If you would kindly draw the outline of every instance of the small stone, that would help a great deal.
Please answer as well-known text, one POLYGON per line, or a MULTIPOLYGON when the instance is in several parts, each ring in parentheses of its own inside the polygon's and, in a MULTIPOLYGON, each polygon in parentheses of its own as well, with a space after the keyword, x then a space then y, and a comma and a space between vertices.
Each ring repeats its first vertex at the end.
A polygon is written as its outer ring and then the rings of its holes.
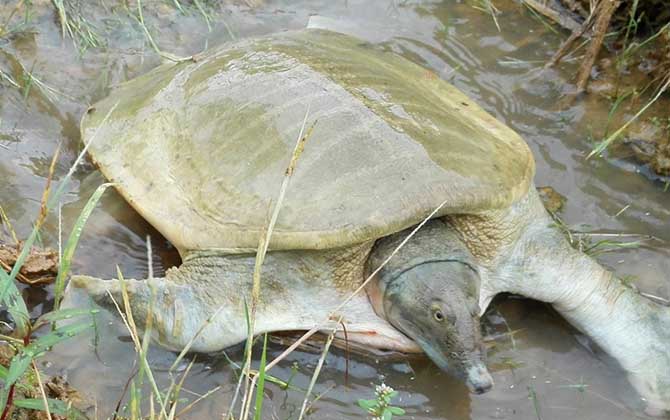
POLYGON ((547 210, 551 213, 556 213, 561 211, 566 201, 566 198, 551 187, 549 186, 545 186, 541 187, 538 187, 537 190, 544 205, 547 210))

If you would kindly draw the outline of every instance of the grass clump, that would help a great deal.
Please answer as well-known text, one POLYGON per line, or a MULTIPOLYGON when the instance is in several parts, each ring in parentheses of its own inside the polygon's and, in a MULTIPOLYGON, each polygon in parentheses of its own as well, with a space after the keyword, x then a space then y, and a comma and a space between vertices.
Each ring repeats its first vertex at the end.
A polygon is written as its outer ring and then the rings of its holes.
POLYGON ((9 12, 4 19, 0 20, 0 39, 8 37, 26 30, 30 27, 33 16, 33 8, 32 1, 28 0, 18 0, 11 8, 9 12))
MULTIPOLYGON (((557 66, 561 61, 576 60, 580 63, 574 79, 574 89, 560 102, 560 106, 568 106, 583 94, 596 94, 604 96, 613 103, 602 133, 586 159, 604 154, 612 145, 629 133, 634 132, 635 124, 655 109, 664 114, 662 99, 670 89, 670 9, 666 0, 558 0, 551 2, 536 0, 522 0, 523 10, 528 10, 532 16, 540 19, 545 27, 550 27, 549 22, 568 30, 570 33, 544 67, 557 66), (610 131, 615 120, 619 128, 610 131)), ((649 156, 634 152, 640 163, 648 163, 653 172, 664 177, 670 176, 670 130, 660 130, 651 145, 656 150, 649 156)), ((478 7, 484 11, 491 13, 492 7, 478 7)), ((491 4, 490 0, 478 0, 483 4, 491 4)), ((560 36, 560 32, 551 30, 560 36)))
POLYGON ((83 11, 83 5, 86 5, 82 1, 64 0, 51 0, 56 11, 61 28, 61 33, 63 38, 69 36, 82 55, 88 49, 93 49, 103 47, 105 42, 98 30, 92 22, 88 20, 83 11))

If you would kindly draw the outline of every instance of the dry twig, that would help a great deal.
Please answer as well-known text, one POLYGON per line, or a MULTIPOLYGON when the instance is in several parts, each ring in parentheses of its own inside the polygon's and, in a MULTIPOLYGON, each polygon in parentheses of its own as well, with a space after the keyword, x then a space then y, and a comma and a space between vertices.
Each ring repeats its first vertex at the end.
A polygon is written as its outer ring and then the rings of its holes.
POLYGON ((577 87, 576 93, 582 93, 585 89, 589 79, 591 71, 601 47, 605 36, 610 25, 612 16, 621 3, 621 0, 601 0, 599 4, 598 10, 595 22, 594 36, 579 70, 576 83, 577 87))

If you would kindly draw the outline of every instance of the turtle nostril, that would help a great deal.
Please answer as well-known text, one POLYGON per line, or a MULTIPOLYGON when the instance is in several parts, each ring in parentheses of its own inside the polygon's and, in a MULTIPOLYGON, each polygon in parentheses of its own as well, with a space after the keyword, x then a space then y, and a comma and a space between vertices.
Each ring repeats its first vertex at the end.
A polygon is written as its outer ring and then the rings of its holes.
POLYGON ((492 388, 493 384, 489 382, 490 383, 485 383, 474 387, 473 392, 476 394, 482 394, 487 392, 492 388))
POLYGON ((492 389, 494 382, 488 371, 482 365, 477 367, 473 367, 469 370, 468 374, 468 378, 466 383, 471 392, 475 394, 482 394, 492 389))

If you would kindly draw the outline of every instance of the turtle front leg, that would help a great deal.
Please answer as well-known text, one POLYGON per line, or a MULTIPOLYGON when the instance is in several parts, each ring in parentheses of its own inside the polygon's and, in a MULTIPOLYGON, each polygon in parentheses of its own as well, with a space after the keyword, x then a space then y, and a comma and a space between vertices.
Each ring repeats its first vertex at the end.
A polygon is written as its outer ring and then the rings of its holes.
POLYGON ((589 336, 606 352, 616 359, 628 374, 631 383, 646 402, 648 414, 658 415, 670 410, 670 308, 659 305, 642 296, 588 256, 572 248, 543 207, 535 191, 532 187, 530 195, 507 211, 453 220, 454 224, 480 259, 482 266, 481 308, 485 308, 496 293, 509 292, 549 303, 574 326, 589 336))

